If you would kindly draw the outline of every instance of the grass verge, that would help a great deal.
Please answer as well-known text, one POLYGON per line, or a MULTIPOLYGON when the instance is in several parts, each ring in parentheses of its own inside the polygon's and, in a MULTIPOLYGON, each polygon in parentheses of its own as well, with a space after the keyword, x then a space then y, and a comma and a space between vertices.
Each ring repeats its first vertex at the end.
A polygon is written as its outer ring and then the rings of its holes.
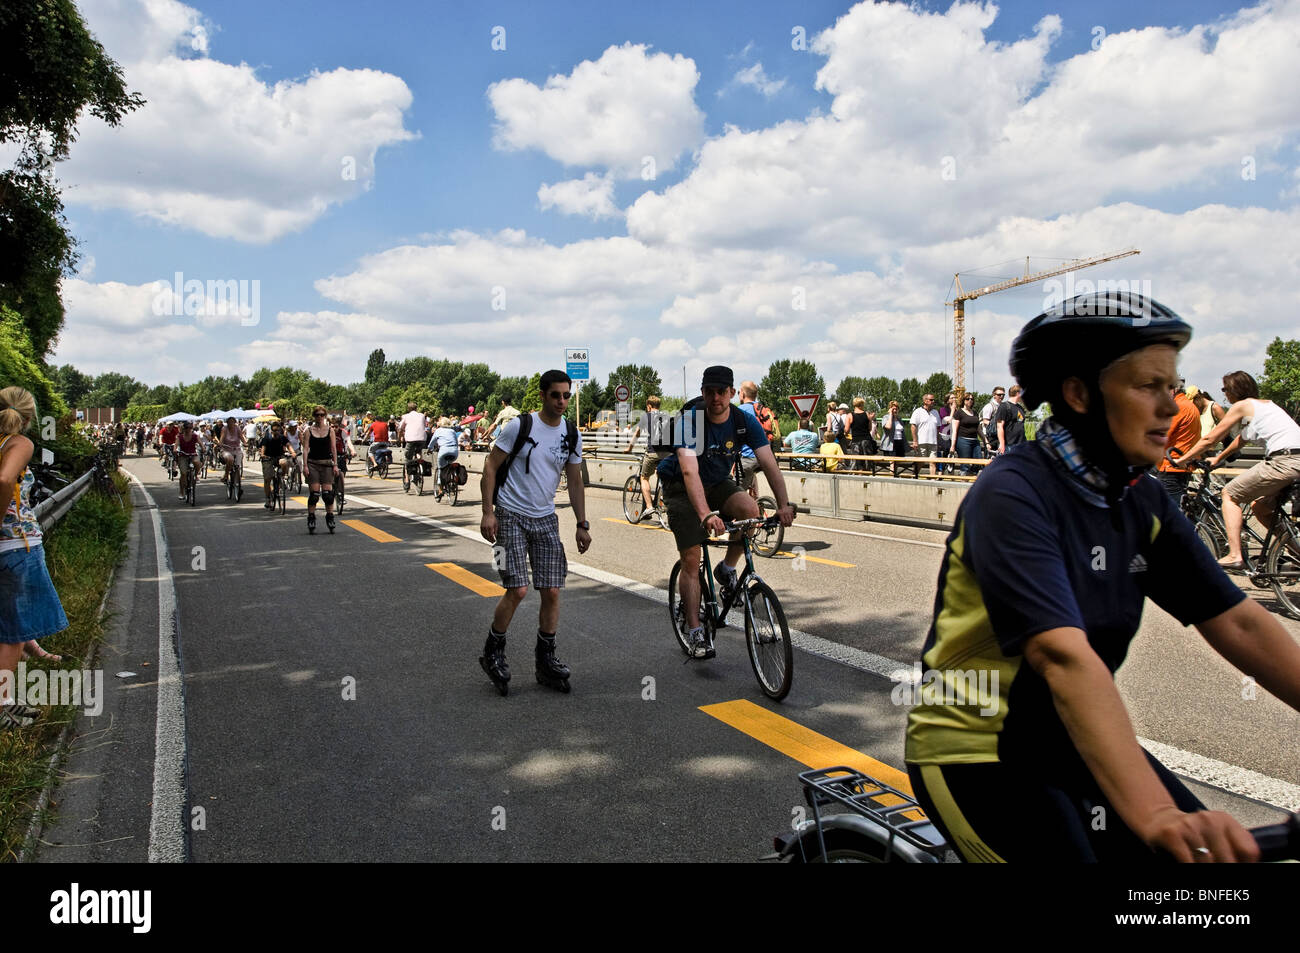
MULTIPOLYGON (((125 551, 130 512, 128 481, 120 475, 114 475, 128 508, 124 509, 95 491, 86 492, 44 539, 46 564, 70 624, 66 630, 41 640, 41 648, 64 657, 57 665, 26 659, 28 673, 37 668, 73 670, 87 668, 104 631, 99 612, 114 568, 125 551)), ((24 729, 0 729, 0 860, 15 860, 25 838, 32 810, 49 777, 50 757, 65 727, 74 719, 77 708, 69 705, 44 707, 41 720, 24 729)))

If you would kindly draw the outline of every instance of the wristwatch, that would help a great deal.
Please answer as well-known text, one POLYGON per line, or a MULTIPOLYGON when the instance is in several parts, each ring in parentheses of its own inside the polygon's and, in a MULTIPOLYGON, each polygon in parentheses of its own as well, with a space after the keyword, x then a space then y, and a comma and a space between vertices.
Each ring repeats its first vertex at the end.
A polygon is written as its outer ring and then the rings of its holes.
POLYGON ((590 531, 590 526, 589 522, 584 520, 576 524, 577 528, 586 531, 590 531))

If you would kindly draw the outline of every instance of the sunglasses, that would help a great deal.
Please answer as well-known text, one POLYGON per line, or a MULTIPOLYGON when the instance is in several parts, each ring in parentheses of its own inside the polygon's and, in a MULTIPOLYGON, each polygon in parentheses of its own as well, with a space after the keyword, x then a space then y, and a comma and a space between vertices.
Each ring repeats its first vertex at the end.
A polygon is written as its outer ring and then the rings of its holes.
POLYGON ((552 399, 558 399, 569 400, 572 396, 570 392, 549 392, 548 397, 552 399))

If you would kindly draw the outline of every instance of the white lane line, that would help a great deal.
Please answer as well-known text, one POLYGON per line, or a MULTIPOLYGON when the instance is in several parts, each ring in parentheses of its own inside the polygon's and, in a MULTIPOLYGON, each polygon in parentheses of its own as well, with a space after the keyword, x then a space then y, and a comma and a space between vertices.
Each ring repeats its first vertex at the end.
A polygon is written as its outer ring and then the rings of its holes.
POLYGON ((175 646, 178 625, 176 597, 165 534, 156 502, 139 478, 125 470, 149 502, 157 561, 159 633, 154 775, 148 862, 183 862, 185 858, 184 820, 185 794, 184 758, 185 754, 185 716, 179 667, 175 646))
POLYGON ((800 526, 797 522, 795 526, 804 531, 810 531, 814 530, 849 535, 878 540, 926 547, 943 549, 947 544, 901 538, 882 535, 821 526, 812 526, 808 525, 800 526))
POLYGON ((1225 763, 1151 740, 1139 738, 1141 745, 1173 772, 1198 782, 1292 811, 1300 811, 1300 786, 1233 765, 1225 763))
MULTIPOLYGON (((1300 786, 1154 741, 1138 738, 1139 742, 1172 771, 1195 781, 1292 811, 1300 810, 1300 786)), ((844 645, 792 628, 790 632, 792 644, 805 651, 871 674, 892 680, 893 673, 911 675, 912 665, 844 645)), ((667 591, 605 570, 570 562, 570 570, 594 581, 609 585, 661 605, 667 606, 667 591)), ((369 501, 361 502, 486 545, 479 533, 428 517, 369 501)), ((743 616, 735 610, 728 615, 728 625, 743 629, 743 616)), ((942 546, 926 543, 921 545, 942 546)))

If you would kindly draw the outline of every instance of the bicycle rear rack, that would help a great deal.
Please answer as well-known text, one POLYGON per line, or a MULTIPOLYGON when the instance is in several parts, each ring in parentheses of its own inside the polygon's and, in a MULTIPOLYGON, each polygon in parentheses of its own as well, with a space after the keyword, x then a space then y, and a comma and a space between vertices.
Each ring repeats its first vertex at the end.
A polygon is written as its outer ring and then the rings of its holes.
MULTIPOLYGON (((813 818, 821 838, 821 808, 836 804, 873 822, 888 832, 887 850, 892 854, 895 837, 940 859, 948 848, 918 802, 911 796, 879 780, 847 766, 838 766, 804 772, 799 775, 806 799, 813 812, 813 818), (918 832, 927 827, 941 842, 935 843, 918 832), (901 803, 885 806, 876 800, 881 797, 893 797, 901 803), (911 811, 922 814, 920 820, 906 817, 911 811)), ((825 852, 824 842, 819 846, 825 852)))

